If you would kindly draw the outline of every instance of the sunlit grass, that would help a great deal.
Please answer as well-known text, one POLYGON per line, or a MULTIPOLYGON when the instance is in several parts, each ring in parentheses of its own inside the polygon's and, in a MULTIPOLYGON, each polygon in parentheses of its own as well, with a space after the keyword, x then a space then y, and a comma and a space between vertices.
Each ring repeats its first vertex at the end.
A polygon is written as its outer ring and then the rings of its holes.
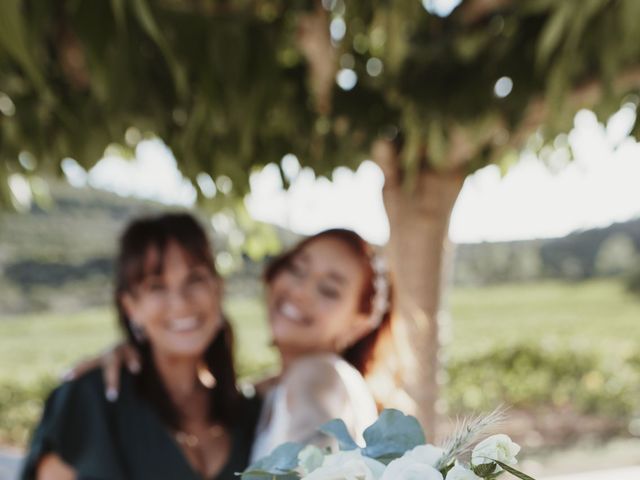
POLYGON ((499 343, 507 345, 528 342, 554 342, 563 345, 595 349, 605 354, 625 355, 640 344, 640 299, 626 292, 622 283, 615 280, 600 280, 581 283, 568 283, 554 282, 458 289, 452 293, 451 306, 452 324, 450 340, 448 344, 451 355, 455 357, 474 355, 499 343))
MULTIPOLYGON (((569 284, 556 282, 457 289, 452 292, 450 302, 452 320, 446 349, 452 357, 458 358, 477 354, 498 344, 508 345, 525 342, 558 342, 562 344, 583 346, 599 350, 606 354, 620 355, 636 347, 640 341, 640 301, 626 293, 621 284, 615 281, 594 281, 585 283, 569 284)), ((114 342, 118 335, 113 313, 107 308, 90 310, 72 314, 42 314, 5 318, 0 321, 0 382, 7 380, 29 382, 44 375, 58 375, 69 366, 83 357, 95 354, 114 342)), ((230 298, 225 309, 235 328, 239 371, 244 376, 253 376, 273 365, 277 358, 269 340, 264 311, 259 299, 230 298)))
MULTIPOLYGON (((68 314, 37 314, 4 318, 0 322, 0 382, 7 381, 29 383, 44 376, 58 376, 80 359, 97 354, 120 338, 120 333, 115 321, 115 313, 106 307, 68 314)), ((264 370, 275 363, 276 354, 269 345, 269 336, 266 326, 263 308, 259 300, 234 298, 228 301, 225 310, 234 327, 239 371, 243 375, 250 375, 259 370, 264 370)))

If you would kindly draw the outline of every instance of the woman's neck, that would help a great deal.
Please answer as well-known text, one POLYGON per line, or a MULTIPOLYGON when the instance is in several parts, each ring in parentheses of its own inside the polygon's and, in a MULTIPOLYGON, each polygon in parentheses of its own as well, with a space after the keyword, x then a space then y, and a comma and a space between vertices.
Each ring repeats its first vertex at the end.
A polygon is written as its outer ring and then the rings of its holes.
POLYGON ((284 374, 294 363, 302 358, 312 355, 335 353, 337 356, 337 353, 328 351, 324 351, 320 350, 316 351, 290 351, 282 349, 279 349, 279 353, 281 358, 282 374, 284 374))
POLYGON ((191 397, 202 388, 198 380, 197 373, 198 359, 185 357, 178 357, 155 354, 154 359, 158 373, 164 385, 173 401, 178 405, 191 397))
POLYGON ((302 356, 295 353, 283 351, 281 349, 280 353, 282 369, 282 373, 285 373, 294 362, 302 356))

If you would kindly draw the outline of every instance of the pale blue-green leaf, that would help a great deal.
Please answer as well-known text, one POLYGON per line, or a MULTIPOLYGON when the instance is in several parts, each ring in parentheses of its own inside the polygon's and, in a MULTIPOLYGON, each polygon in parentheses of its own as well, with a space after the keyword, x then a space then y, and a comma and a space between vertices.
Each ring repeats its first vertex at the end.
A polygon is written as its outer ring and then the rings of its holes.
POLYGON ((340 450, 353 450, 358 448, 358 446, 349 433, 344 421, 340 419, 335 419, 326 423, 319 428, 321 432, 334 437, 338 442, 340 450))
POLYGON ((278 447, 269 455, 259 460, 253 464, 242 474, 242 478, 246 480, 251 480, 255 478, 270 478, 263 475, 268 474, 273 476, 282 475, 286 477, 276 477, 284 479, 289 475, 293 474, 292 470, 298 466, 298 455, 304 446, 300 444, 289 442, 278 447))
POLYGON ((415 447, 426 443, 425 435, 419 423, 415 417, 406 415, 398 410, 385 408, 376 422, 365 430, 364 435, 366 446, 363 450, 364 455, 372 458, 381 459, 387 459, 396 457, 415 447))

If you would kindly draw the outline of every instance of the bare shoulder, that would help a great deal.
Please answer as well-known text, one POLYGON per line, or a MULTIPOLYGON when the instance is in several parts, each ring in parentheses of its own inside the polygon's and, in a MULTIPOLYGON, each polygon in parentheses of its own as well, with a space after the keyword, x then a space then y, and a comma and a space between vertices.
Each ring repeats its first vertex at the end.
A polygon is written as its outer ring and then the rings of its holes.
POLYGON ((348 400, 348 387, 345 382, 345 378, 341 371, 342 363, 348 364, 342 359, 336 355, 328 354, 310 355, 296 361, 283 376, 281 383, 288 406, 292 409, 301 408, 302 405, 307 409, 318 409, 328 414, 335 415, 348 400))
POLYGON ((342 358, 334 354, 326 353, 328 354, 319 354, 309 355, 301 358, 291 365, 281 380, 286 385, 303 385, 307 387, 318 384, 320 385, 338 387, 342 382, 340 371, 343 363, 347 363, 342 358))
POLYGON ((44 456, 43 456, 38 465, 37 470, 37 480, 73 480, 76 478, 75 471, 56 454, 50 453, 44 456))

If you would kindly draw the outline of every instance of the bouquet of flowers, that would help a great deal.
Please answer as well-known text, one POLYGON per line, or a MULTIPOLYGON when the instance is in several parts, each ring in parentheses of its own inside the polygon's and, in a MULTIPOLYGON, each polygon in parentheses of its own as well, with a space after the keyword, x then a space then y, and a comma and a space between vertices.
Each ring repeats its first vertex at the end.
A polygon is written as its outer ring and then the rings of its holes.
POLYGON ((397 410, 387 409, 382 412, 378 420, 364 431, 365 447, 360 447, 350 436, 344 423, 340 420, 333 420, 319 428, 322 432, 335 438, 339 447, 337 451, 293 443, 287 443, 276 448, 271 455, 258 461, 241 474, 242 480, 453 480, 493 480, 505 471, 522 480, 535 480, 515 468, 520 447, 504 434, 492 435, 477 443, 485 429, 502 418, 502 412, 496 411, 489 415, 463 421, 442 448, 427 443, 424 433, 416 418, 408 416, 397 410))

